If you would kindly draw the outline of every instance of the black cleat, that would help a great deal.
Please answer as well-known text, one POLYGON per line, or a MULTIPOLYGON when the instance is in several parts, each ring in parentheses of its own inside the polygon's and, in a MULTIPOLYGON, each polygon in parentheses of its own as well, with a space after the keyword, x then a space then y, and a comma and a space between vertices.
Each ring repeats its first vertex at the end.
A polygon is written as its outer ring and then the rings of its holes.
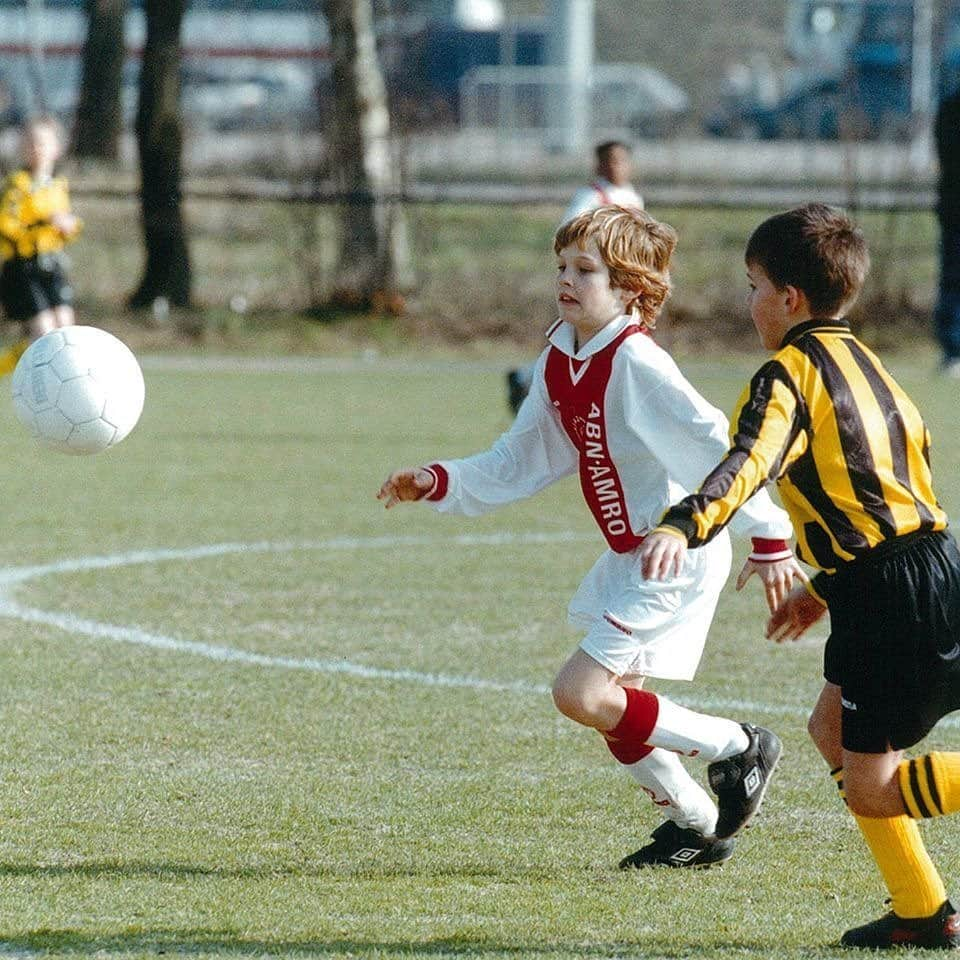
POLYGON ((516 415, 523 401, 529 392, 529 388, 522 375, 522 371, 518 369, 511 369, 506 376, 507 383, 508 403, 513 414, 516 415))
POLYGON ((741 724, 749 739, 748 747, 741 753, 729 758, 711 763, 708 767, 708 777, 711 788, 717 796, 719 813, 715 836, 722 839, 731 837, 750 823, 762 803, 766 790, 782 751, 781 741, 775 734, 765 728, 747 724, 741 724))
POLYGON ((910 947, 944 949, 960 949, 960 916, 948 899, 931 917, 911 919, 902 918, 891 912, 872 922, 845 932, 840 940, 840 946, 875 949, 887 949, 899 947, 910 947))
POLYGON ((736 843, 733 839, 720 840, 713 836, 706 836, 693 830, 682 828, 668 819, 651 834, 654 842, 647 845, 620 861, 619 868, 623 870, 662 866, 671 867, 705 868, 727 861, 733 854, 736 843))

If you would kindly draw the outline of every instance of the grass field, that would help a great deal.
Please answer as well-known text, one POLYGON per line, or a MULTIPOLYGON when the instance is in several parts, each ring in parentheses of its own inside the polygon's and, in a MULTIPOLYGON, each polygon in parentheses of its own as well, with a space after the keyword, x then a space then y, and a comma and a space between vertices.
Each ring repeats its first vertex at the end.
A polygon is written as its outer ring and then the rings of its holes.
MULTIPOLYGON (((479 449, 508 424, 500 368, 491 365, 322 362, 209 366, 147 362, 147 404, 141 425, 119 448, 100 457, 72 459, 34 448, 14 419, 11 403, 0 403, 0 434, 11 438, 0 472, 8 515, 0 551, 0 956, 198 957, 609 958, 813 958, 839 955, 830 945, 844 928, 880 914, 884 891, 803 729, 818 685, 822 628, 815 639, 784 650, 763 641, 761 591, 725 594, 697 682, 663 685, 684 702, 773 726, 785 739, 785 758, 761 816, 727 866, 707 872, 617 872, 616 861, 642 843, 658 819, 594 736, 558 716, 547 692, 551 676, 578 640, 565 623, 565 603, 602 546, 574 485, 562 484, 535 500, 475 521, 442 518, 414 506, 385 514, 373 495, 388 468, 479 449)), ((955 435, 956 383, 930 378, 932 354, 892 364, 923 407, 934 434, 939 493, 949 511, 960 512, 960 439, 955 435)), ((728 408, 757 358, 685 365, 707 396, 728 408)), ((935 822, 924 829, 950 886, 960 881, 960 831, 956 822, 935 822)), ((960 748, 960 727, 948 721, 929 742, 960 748)))
MULTIPOLYGON (((543 332, 554 319, 552 236, 562 209, 547 205, 410 204, 407 210, 418 287, 408 299, 408 314, 402 318, 323 316, 324 323, 303 319, 311 303, 328 293, 336 254, 336 224, 331 207, 191 198, 186 205, 197 312, 181 319, 184 327, 219 348, 329 353, 340 351, 345 338, 389 353, 412 343, 470 348, 485 355, 502 356, 504 345, 531 352, 539 350, 543 332), (232 313, 227 304, 238 294, 247 300, 251 311, 243 316, 232 313)), ((771 209, 656 208, 650 212, 677 227, 680 238, 673 266, 674 289, 660 324, 661 338, 674 352, 703 353, 704 343, 753 344, 745 309, 746 285, 742 256, 747 237, 771 209)), ((928 339, 936 278, 937 225, 930 212, 865 213, 860 217, 875 262, 854 318, 873 343, 902 342, 904 338, 928 339)), ((80 317, 109 327, 131 322, 122 305, 139 280, 143 257, 136 198, 108 200, 80 195, 76 205, 86 224, 83 236, 71 248, 80 317)), ((137 341, 167 348, 178 327, 173 323, 151 329, 127 328, 137 341)))

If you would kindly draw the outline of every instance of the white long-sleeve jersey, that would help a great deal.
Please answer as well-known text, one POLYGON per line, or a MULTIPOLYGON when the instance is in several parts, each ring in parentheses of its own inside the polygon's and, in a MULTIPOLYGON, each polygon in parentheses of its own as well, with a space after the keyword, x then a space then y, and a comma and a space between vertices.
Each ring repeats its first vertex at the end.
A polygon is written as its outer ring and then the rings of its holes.
MULTIPOLYGON (((575 352, 575 329, 559 319, 548 332, 549 345, 537 360, 533 385, 514 422, 489 450, 461 459, 440 461, 430 466, 437 481, 426 499, 440 512, 478 515, 531 495, 564 476, 578 472, 584 497, 610 548, 619 554, 634 549, 670 506, 694 490, 729 450, 727 419, 690 385, 671 358, 630 316, 623 316, 600 331, 580 350, 575 352)), ((792 533, 788 517, 761 489, 738 513, 730 525, 739 534, 771 540, 787 540, 792 533)))
POLYGON ((596 177, 589 185, 579 188, 574 194, 559 223, 564 224, 579 214, 603 205, 615 204, 620 206, 644 208, 644 201, 630 183, 618 186, 601 177, 596 177))

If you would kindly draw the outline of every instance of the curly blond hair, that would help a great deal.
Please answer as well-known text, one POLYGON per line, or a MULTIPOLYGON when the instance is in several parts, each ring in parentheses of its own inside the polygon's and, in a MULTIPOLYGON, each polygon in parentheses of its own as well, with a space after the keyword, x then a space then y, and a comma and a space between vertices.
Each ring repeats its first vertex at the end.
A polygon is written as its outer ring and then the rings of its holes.
POLYGON ((627 308, 638 313, 642 322, 649 328, 655 327, 656 320, 672 288, 669 270, 670 261, 678 239, 676 231, 670 225, 660 222, 640 208, 605 205, 580 214, 561 226, 555 234, 553 250, 557 253, 574 243, 582 250, 590 240, 594 240, 601 257, 609 270, 611 286, 634 293, 627 308))

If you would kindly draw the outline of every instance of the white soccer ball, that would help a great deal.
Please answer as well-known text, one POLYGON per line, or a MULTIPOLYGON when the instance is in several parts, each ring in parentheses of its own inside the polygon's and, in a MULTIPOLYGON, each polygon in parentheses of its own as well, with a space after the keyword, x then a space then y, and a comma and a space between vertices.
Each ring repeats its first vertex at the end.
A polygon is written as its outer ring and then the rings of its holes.
POLYGON ((91 326, 71 326, 57 329, 35 340, 20 358, 12 378, 13 400, 18 417, 42 445, 71 454, 88 454, 102 452, 123 440, 137 423, 143 409, 145 389, 142 373, 136 358, 126 345, 110 333, 91 326))

